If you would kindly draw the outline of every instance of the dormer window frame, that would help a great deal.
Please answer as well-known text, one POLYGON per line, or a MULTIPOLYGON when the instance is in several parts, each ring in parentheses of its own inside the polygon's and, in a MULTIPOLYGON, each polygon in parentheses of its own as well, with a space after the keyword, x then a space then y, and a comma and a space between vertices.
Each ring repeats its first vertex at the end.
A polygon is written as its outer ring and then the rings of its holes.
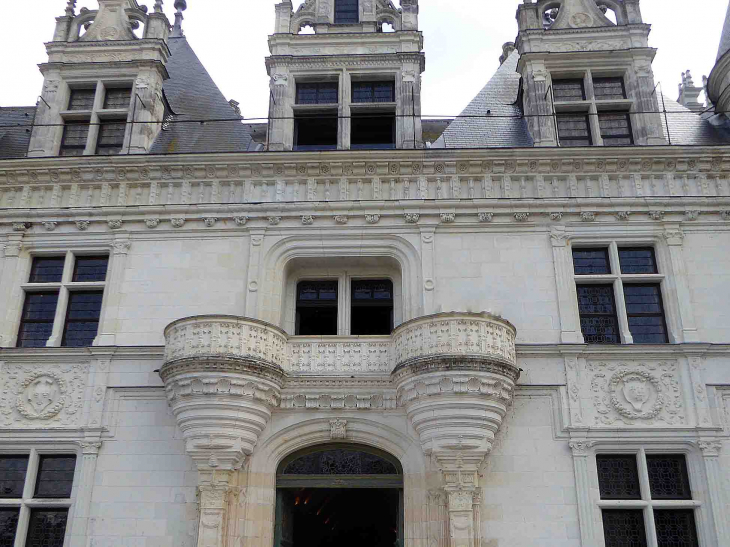
POLYGON ((610 146, 605 144, 600 122, 602 114, 614 116, 618 114, 626 114, 628 135, 620 135, 631 142, 619 146, 630 146, 635 144, 636 140, 631 113, 635 111, 634 100, 629 97, 626 83, 629 71, 612 69, 604 70, 587 68, 577 71, 573 69, 568 71, 556 69, 550 71, 551 82, 558 82, 562 80, 575 80, 579 79, 583 80, 584 100, 556 101, 554 89, 552 95, 553 110, 556 117, 555 128, 559 146, 564 146, 560 144, 559 119, 560 115, 586 116, 590 135, 590 146, 610 146), (604 79, 621 77, 622 83, 623 98, 597 99, 595 93, 594 80, 604 79))
POLYGON ((105 79, 74 81, 67 83, 67 109, 59 112, 64 124, 60 137, 57 152, 59 156, 76 154, 65 154, 64 150, 79 149, 79 147, 65 146, 64 142, 67 132, 67 121, 76 124, 83 122, 89 123, 86 143, 81 156, 97 155, 100 149, 111 149, 100 142, 100 134, 102 130, 102 124, 122 123, 126 125, 121 146, 114 146, 110 148, 120 149, 117 154, 121 154, 129 145, 134 95, 134 82, 130 79, 105 79), (75 89, 95 89, 93 105, 92 110, 79 110, 71 109, 71 100, 75 89), (129 89, 129 105, 125 108, 105 108, 108 90, 122 88, 129 89))

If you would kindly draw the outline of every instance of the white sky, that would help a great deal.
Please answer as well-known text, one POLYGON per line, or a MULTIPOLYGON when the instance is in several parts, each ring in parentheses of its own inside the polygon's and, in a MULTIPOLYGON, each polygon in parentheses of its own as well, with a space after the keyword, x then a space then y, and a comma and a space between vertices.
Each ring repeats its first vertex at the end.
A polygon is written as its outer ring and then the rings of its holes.
MULTIPOLYGON (((502 43, 514 40, 517 32, 515 13, 520 0, 420 0, 420 26, 425 36, 426 70, 424 75, 423 112, 424 116, 457 115, 485 84, 497 68, 502 43)), ((263 117, 267 114, 269 93, 264 58, 268 54, 267 37, 274 29, 274 6, 279 0, 189 0, 184 29, 190 43, 226 97, 240 102, 245 117, 263 117)), ((728 0, 642 0, 643 19, 654 27, 649 42, 659 50, 654 65, 657 81, 661 81, 664 93, 676 100, 682 70, 691 69, 696 85, 701 85, 701 76, 709 74, 714 64, 728 0)), ((36 65, 47 60, 43 43, 52 38, 56 16, 63 15, 66 0, 23 0, 23 7, 27 10, 21 24, 6 23, 0 37, 0 70, 5 76, 0 87, 0 107, 33 105, 42 88, 42 79, 36 65)), ((165 10, 172 22, 174 12, 173 0, 166 0, 165 10)), ((96 0, 79 0, 78 7, 98 7, 96 0)), ((155 0, 139 0, 151 8, 155 0)), ((303 0, 294 0, 295 9, 303 0)))

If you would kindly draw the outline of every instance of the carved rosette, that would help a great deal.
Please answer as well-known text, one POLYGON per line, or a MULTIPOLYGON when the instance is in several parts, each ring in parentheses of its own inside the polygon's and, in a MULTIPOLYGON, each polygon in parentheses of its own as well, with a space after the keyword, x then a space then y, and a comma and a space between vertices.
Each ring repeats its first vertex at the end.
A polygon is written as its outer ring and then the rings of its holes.
POLYGON ((506 320, 488 314, 444 313, 417 319, 401 325, 393 334, 397 365, 391 376, 396 387, 398 404, 406 409, 408 417, 419 436, 424 452, 434 458, 442 473, 442 485, 448 496, 449 530, 452 547, 471 546, 479 533, 479 524, 474 518, 474 495, 478 490, 479 469, 490 450, 513 398, 514 389, 520 373, 515 356, 515 328, 506 320))
POLYGON ((272 325, 251 319, 226 316, 198 316, 176 321, 165 329, 166 347, 165 363, 159 373, 165 384, 168 401, 185 440, 187 450, 200 469, 214 469, 227 470, 238 469, 252 452, 271 415, 272 409, 279 405, 284 374, 280 364, 283 360, 286 340, 285 333, 272 325))

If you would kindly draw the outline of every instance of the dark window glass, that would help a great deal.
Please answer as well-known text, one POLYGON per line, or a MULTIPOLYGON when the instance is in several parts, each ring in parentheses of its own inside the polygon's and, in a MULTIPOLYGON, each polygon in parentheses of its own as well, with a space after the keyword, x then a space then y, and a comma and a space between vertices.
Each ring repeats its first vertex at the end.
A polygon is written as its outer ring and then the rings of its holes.
POLYGON ((62 281, 62 277, 65 261, 65 257, 35 257, 32 264, 29 283, 58 283, 62 281))
POLYGON ((78 111, 79 110, 92 110, 93 108, 95 97, 95 89, 76 89, 71 91, 68 110, 78 111))
POLYGON ((337 306, 338 302, 337 293, 337 281, 303 281, 298 284, 297 293, 296 328, 296 335, 337 335, 337 306))
POLYGON ((353 103, 372 103, 395 102, 394 87, 394 82, 355 82, 352 87, 353 103))
POLYGON ((352 117, 351 144, 352 149, 395 149, 395 117, 392 115, 370 115, 356 115, 352 117))
POLYGON ((609 256, 607 248, 592 248, 588 249, 584 248, 573 249, 573 254, 574 270, 576 275, 598 275, 611 273, 609 256))
POLYGON ((108 256, 95 257, 80 256, 75 258, 75 264, 73 276, 73 282, 103 282, 106 278, 108 263, 108 256))
POLYGON ((0 509, 0 547, 14 547, 15 536, 19 517, 19 509, 0 509))
POLYGON ((126 109, 130 106, 131 92, 131 88, 111 88, 106 90, 104 105, 104 109, 126 109))
POLYGON ((359 22, 359 4, 358 0, 335 0, 335 24, 355 24, 359 22))
POLYGON ((389 280, 357 280, 352 282, 352 302, 351 325, 351 335, 386 335, 391 333, 393 326, 393 283, 389 280))
POLYGON ((26 293, 24 305, 18 337, 17 346, 26 348, 33 347, 45 347, 46 343, 52 332, 58 298, 58 292, 35 292, 31 293, 26 293))
POLYGON ((68 513, 68 509, 32 509, 31 511, 27 538, 26 543, 26 547, 63 547, 65 533, 68 513))
POLYGON ((126 127, 125 121, 102 121, 99 127, 99 131, 96 154, 100 155, 115 155, 120 153, 124 145, 124 139, 126 127))
POLYGON ((668 339, 661 294, 660 285, 656 284, 645 284, 641 285, 629 284, 624 284, 624 292, 629 329, 635 343, 667 343, 668 339))
POLYGON ((34 498, 70 498, 74 474, 76 460, 76 456, 41 456, 39 460, 39 465, 34 498))
POLYGON ((82 156, 86 147, 89 131, 89 123, 86 121, 66 121, 60 151, 60 156, 82 156))
POLYGON ((338 104, 338 82, 319 82, 317 83, 301 83, 297 84, 297 104, 338 104))
POLYGON ((632 455, 598 455, 596 459, 601 499, 615 499, 634 500, 641 499, 641 495, 636 456, 632 455))
POLYGON ((643 510, 603 510, 602 515, 606 547, 645 547, 647 546, 643 514, 643 510))
POLYGON ((593 344, 619 344, 620 340, 613 289, 613 285, 578 285, 577 289, 581 328, 586 343, 593 344))
POLYGON ((90 347, 97 334, 103 295, 103 291, 96 291, 92 292, 70 292, 63 337, 62 346, 67 347, 90 347))
POLYGON ((568 147, 583 146, 592 146, 592 140, 590 132, 589 119, 587 115, 575 114, 559 114, 557 117, 558 130, 560 145, 568 147))
POLYGON ((626 146, 634 143, 629 113, 613 113, 599 113, 598 116, 599 127, 604 146, 626 146))
POLYGON ((619 77, 595 78, 594 76, 593 81, 595 100, 602 100, 625 99, 626 95, 623 78, 619 77))
POLYGON ((662 500, 688 500, 692 498, 685 456, 681 455, 647 455, 647 466, 651 495, 653 499, 662 500))
POLYGON ((619 259, 622 274, 656 274, 658 272, 654 249, 650 247, 645 248, 619 248, 619 259))
POLYGON ((694 511, 690 509, 680 510, 660 510, 654 509, 654 516, 657 538, 658 547, 699 547, 696 529, 694 511))
POLYGON ((553 91, 555 102, 564 101, 580 101, 585 100, 585 96, 584 83, 583 79, 553 79, 553 91))
POLYGON ((295 121, 295 148, 298 150, 337 150, 338 126, 337 112, 333 112, 321 113, 317 116, 299 116, 295 121))
POLYGON ((28 464, 28 456, 18 455, 0 456, 0 498, 22 498, 23 490, 28 464))

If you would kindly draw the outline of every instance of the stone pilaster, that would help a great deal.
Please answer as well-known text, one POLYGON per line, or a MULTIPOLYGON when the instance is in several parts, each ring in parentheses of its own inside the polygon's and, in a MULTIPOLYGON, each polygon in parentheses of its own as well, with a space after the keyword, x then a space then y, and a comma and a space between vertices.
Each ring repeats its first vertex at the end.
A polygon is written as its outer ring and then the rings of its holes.
POLYGON ((700 441, 698 444, 702 452, 705 464, 709 493, 717 538, 717 542, 711 541, 717 545, 728 545, 730 541, 730 536, 728 532, 728 514, 726 510, 726 494, 723 487, 724 483, 724 474, 719 459, 720 454, 722 450, 722 441, 715 439, 700 441))
POLYGON ((581 440, 575 440, 568 443, 573 455, 575 482, 578 499, 577 503, 581 537, 581 543, 582 547, 595 547, 594 521, 592 514, 592 501, 590 498, 590 476, 588 466, 588 458, 590 451, 595 444, 593 441, 581 440))

